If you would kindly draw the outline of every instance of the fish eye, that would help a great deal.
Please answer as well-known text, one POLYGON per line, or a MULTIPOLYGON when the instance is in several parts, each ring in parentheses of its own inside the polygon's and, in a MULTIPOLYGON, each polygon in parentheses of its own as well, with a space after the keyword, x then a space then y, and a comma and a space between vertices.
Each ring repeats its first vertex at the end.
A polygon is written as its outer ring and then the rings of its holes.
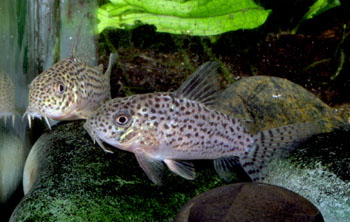
POLYGON ((55 84, 55 90, 57 95, 59 95, 63 94, 63 93, 65 90, 65 85, 61 82, 59 82, 55 84))
POLYGON ((128 117, 126 116, 118 116, 117 119, 118 124, 123 125, 127 123, 128 119, 128 117))
POLYGON ((124 112, 120 112, 116 114, 114 118, 114 120, 115 124, 119 126, 123 126, 127 125, 130 121, 130 115, 128 113, 124 112))

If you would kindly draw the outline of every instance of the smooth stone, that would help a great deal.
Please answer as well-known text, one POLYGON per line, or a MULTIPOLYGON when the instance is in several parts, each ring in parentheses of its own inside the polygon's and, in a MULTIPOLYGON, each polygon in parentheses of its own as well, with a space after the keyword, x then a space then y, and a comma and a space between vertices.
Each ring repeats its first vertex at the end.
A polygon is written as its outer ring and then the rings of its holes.
POLYGON ((40 169, 40 165, 41 161, 45 158, 45 145, 46 139, 44 137, 48 135, 43 135, 44 138, 40 140, 34 144, 26 159, 23 171, 23 179, 22 183, 23 189, 24 194, 26 195, 32 187, 38 176, 38 173, 40 169))
POLYGON ((216 174, 211 161, 195 162, 197 177, 192 181, 184 179, 165 169, 162 187, 154 185, 139 166, 133 153, 116 150, 114 154, 105 153, 97 144, 94 145, 92 140, 82 126, 85 121, 75 121, 69 123, 59 124, 50 131, 42 135, 33 146, 26 163, 23 183, 27 194, 18 205, 12 214, 10 221, 130 221, 173 220, 177 212, 185 202, 195 195, 202 192, 225 184, 216 174))
POLYGON ((181 209, 175 218, 175 222, 213 221, 232 222, 250 221, 269 222, 293 221, 316 222, 324 222, 323 218, 320 212, 311 202, 299 195, 282 187, 259 183, 237 183, 216 188, 198 195, 186 203, 181 209))
POLYGON ((290 124, 308 122, 312 122, 318 125, 321 132, 328 132, 339 126, 344 124, 345 120, 341 117, 331 108, 312 93, 300 86, 286 79, 276 77, 262 76, 249 77, 244 78, 234 83, 225 89, 218 100, 218 110, 240 119, 247 119, 252 121, 248 128, 254 133, 264 130, 290 124))
POLYGON ((15 191, 20 184, 22 179, 22 174, 26 156, 28 152, 23 145, 22 141, 20 139, 14 132, 11 128, 5 127, 0 126, 0 204, 5 204, 6 202, 11 196, 15 191))

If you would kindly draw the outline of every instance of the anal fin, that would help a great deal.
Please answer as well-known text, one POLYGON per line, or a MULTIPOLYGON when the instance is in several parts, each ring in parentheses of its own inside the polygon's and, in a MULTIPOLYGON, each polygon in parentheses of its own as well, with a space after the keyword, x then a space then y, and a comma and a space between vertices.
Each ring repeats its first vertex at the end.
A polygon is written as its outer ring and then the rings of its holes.
POLYGON ((229 157, 224 157, 214 160, 214 167, 216 171, 222 179, 228 182, 232 180, 234 175, 233 173, 235 169, 235 166, 239 165, 239 157, 235 156, 231 156, 229 157))
POLYGON ((161 181, 162 173, 164 166, 161 160, 155 159, 151 157, 140 149, 139 149, 135 151, 134 152, 134 153, 138 162, 140 166, 144 171, 150 180, 154 183, 158 185, 161 185, 161 181))
POLYGON ((169 169, 176 174, 186 179, 191 180, 195 179, 195 170, 193 165, 194 164, 188 161, 182 161, 170 159, 165 159, 164 162, 169 169))

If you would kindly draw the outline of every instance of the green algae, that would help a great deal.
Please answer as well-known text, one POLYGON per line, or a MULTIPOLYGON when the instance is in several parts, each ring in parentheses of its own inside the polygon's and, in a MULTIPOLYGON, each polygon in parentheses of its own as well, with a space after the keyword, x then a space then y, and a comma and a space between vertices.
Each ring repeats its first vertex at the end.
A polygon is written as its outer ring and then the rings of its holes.
POLYGON ((117 150, 114 155, 106 154, 96 145, 94 145, 82 126, 82 122, 74 122, 55 127, 55 129, 39 139, 44 141, 41 151, 40 165, 37 178, 32 188, 22 201, 17 207, 11 218, 12 221, 125 221, 172 220, 183 204, 194 196, 205 191, 224 184, 215 173, 212 167, 201 164, 197 167, 197 178, 192 182, 179 177, 167 171, 162 186, 156 186, 150 181, 139 166, 133 154, 117 150))
POLYGON ((269 172, 264 182, 284 187, 293 191, 305 197, 318 207, 324 217, 325 221, 333 221, 344 222, 348 221, 350 214, 349 210, 350 206, 350 173, 349 175, 350 145, 350 126, 348 125, 327 133, 323 133, 315 136, 291 153, 287 159, 274 160, 269 166, 269 172))

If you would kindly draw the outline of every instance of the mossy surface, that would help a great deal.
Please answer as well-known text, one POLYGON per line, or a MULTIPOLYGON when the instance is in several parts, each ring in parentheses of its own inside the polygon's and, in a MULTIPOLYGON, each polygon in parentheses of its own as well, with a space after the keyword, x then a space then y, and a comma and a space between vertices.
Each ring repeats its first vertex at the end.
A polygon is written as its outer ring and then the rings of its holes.
POLYGON ((298 150, 292 154, 291 159, 292 161, 297 163, 304 168, 315 168, 317 164, 320 164, 326 168, 330 172, 334 173, 338 178, 342 180, 350 183, 350 125, 346 125, 342 127, 334 130, 333 132, 320 134, 314 137, 303 146, 303 149, 298 150))
POLYGON ((341 180, 331 173, 321 165, 316 165, 315 168, 299 168, 287 161, 274 165, 277 169, 275 173, 270 177, 268 183, 284 187, 301 195, 313 203, 321 212, 326 221, 348 222, 350 202, 350 184, 341 180))
POLYGON ((32 188, 17 207, 11 218, 12 221, 128 221, 171 220, 184 203, 194 196, 210 189, 224 184, 216 174, 211 164, 199 161, 196 165, 197 173, 197 178, 193 181, 186 180, 167 171, 164 176, 162 186, 156 186, 148 179, 138 164, 133 154, 117 150, 114 154, 106 154, 97 145, 93 145, 92 141, 83 128, 80 121, 59 125, 38 140, 44 140, 41 152, 40 167, 38 171, 38 177, 32 188))
POLYGON ((347 222, 350 216, 349 207, 350 209, 350 178, 349 174, 350 142, 349 138, 350 134, 349 126, 345 126, 328 133, 321 134, 314 136, 302 146, 295 150, 287 159, 275 160, 269 165, 269 173, 264 182, 284 187, 301 195, 311 201, 321 212, 324 217, 325 221, 347 222))

